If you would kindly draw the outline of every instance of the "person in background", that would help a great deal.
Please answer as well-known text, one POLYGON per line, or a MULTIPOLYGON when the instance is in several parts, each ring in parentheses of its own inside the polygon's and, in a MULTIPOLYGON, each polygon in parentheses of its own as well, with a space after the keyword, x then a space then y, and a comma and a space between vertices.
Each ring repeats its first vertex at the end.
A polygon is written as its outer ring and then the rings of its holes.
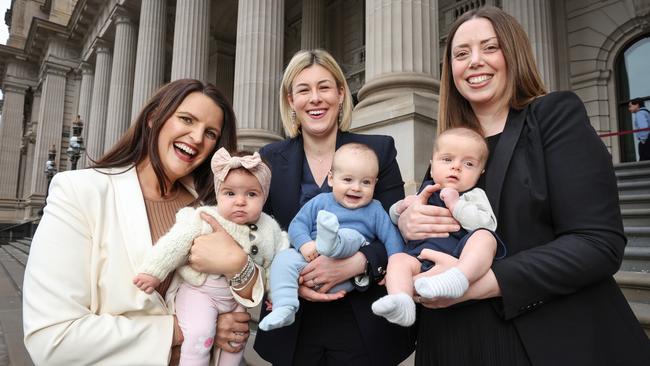
MULTIPOLYGON (((478 186, 485 189, 499 224, 496 232, 506 245, 507 257, 498 261, 459 298, 419 299, 424 307, 419 314, 416 365, 644 365, 650 360, 650 343, 613 277, 620 267, 626 242, 621 218, 616 181, 610 155, 591 125, 582 102, 573 92, 546 93, 533 57, 530 43, 523 29, 512 16, 497 7, 486 6, 463 13, 451 26, 443 58, 438 118, 439 132, 461 126, 481 131, 487 139, 491 154, 478 186)), ((448 233, 437 224, 449 215, 444 209, 425 205, 431 191, 424 191, 399 216, 399 226, 405 239, 414 240, 448 233)), ((427 251, 420 256, 435 263, 434 268, 418 276, 437 275, 458 264, 458 259, 444 253, 427 251)))
MULTIPOLYGON (((285 229, 304 204, 318 194, 331 191, 326 180, 336 149, 347 143, 356 142, 368 145, 377 155, 379 162, 378 179, 373 196, 387 210, 391 205, 404 197, 403 182, 396 159, 396 151, 393 139, 387 136, 361 135, 347 132, 351 121, 352 99, 342 71, 331 55, 321 50, 299 51, 293 56, 285 70, 279 95, 283 125, 289 138, 263 147, 259 152, 270 164, 273 176, 269 196, 264 211, 274 217, 285 229)), ((394 325, 371 313, 370 304, 386 293, 385 287, 377 284, 383 277, 387 263, 387 253, 383 243, 376 241, 361 248, 359 252, 345 259, 336 259, 320 256, 310 262, 301 273, 300 308, 292 325, 267 332, 258 331, 254 347, 261 357, 275 365, 396 365, 408 357, 414 348, 414 339, 409 329, 394 325), (357 277, 358 291, 327 293, 335 284, 357 277)), ((267 314, 263 308, 262 318, 267 314)))
MULTIPOLYGON (((52 365, 134 364, 161 365, 177 362, 179 348, 184 338, 174 312, 174 299, 180 282, 177 276, 169 275, 151 295, 140 291, 131 281, 152 244, 172 226, 176 211, 189 205, 214 204, 215 196, 209 157, 220 147, 236 149, 236 126, 234 113, 226 98, 213 85, 190 79, 180 79, 163 86, 146 104, 132 125, 117 143, 89 169, 69 171, 57 174, 52 181, 44 213, 33 239, 24 279, 23 298, 24 343, 35 364, 52 365)), ((222 274, 228 279, 240 276, 249 257, 213 218, 203 216, 215 232, 196 238, 188 258, 192 268, 200 272, 222 274)), ((240 352, 248 336, 248 313, 239 313, 219 323, 217 345, 231 352, 240 352)), ((253 278, 247 286, 236 291, 238 296, 254 305, 262 300, 263 288, 255 267, 253 278)))
MULTIPOLYGON (((650 128, 650 111, 643 106, 643 100, 639 98, 635 98, 628 103, 628 110, 634 114, 634 129, 645 129, 650 128)), ((650 142, 648 138, 650 134, 650 130, 636 132, 635 135, 638 142, 638 147, 639 161, 650 160, 650 142)))

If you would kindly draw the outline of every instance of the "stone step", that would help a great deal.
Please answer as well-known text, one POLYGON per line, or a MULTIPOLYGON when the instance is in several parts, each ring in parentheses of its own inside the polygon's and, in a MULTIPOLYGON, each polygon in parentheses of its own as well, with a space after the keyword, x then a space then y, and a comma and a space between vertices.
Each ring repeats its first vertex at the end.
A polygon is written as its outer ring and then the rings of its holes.
MULTIPOLYGON (((8 245, 0 245, 0 268, 0 274, 4 269, 4 272, 8 274, 8 277, 11 281, 13 285, 20 294, 22 294, 22 288, 25 266, 26 265, 16 258, 8 245)), ((13 250, 15 251, 15 247, 13 250)), ((26 261, 26 255, 25 258, 26 261)))
POLYGON ((624 229, 625 235, 629 237, 650 237, 650 227, 646 226, 625 226, 624 229))
POLYGON ((644 181, 650 183, 650 167, 644 167, 636 169, 631 169, 619 170, 615 172, 616 177, 619 182, 623 182, 644 181))
POLYGON ((650 194, 626 194, 624 195, 620 195, 619 198, 621 209, 629 209, 646 208, 650 207, 650 194))
POLYGON ((12 241, 14 242, 10 242, 9 245, 19 250, 28 255, 29 254, 30 246, 29 244, 25 244, 24 242, 20 241, 12 241))
POLYGON ((30 246, 32 241, 32 238, 20 238, 15 240, 17 242, 23 243, 24 244, 30 246))
POLYGON ((650 304, 650 273, 646 273, 623 271, 619 271, 614 277, 626 298, 630 302, 635 302, 647 304, 650 304))
POLYGON ((621 213, 623 221, 624 226, 639 227, 650 227, 650 208, 645 208, 625 209, 621 209, 621 213))
POLYGON ((634 194, 650 194, 650 183, 643 181, 639 182, 618 182, 617 187, 618 185, 619 196, 634 194))
POLYGON ((645 332, 648 337, 650 337, 650 304, 635 302, 629 302, 630 307, 634 313, 645 332))
POLYGON ((650 168, 650 161, 637 161, 635 162, 630 162, 620 163, 614 164, 614 168, 616 173, 618 174, 618 173, 623 171, 650 168))
POLYGON ((624 252, 624 257, 621 266, 621 271, 641 272, 650 273, 650 246, 633 246, 627 245, 624 252))
POLYGON ((27 263, 28 255, 21 250, 17 249, 17 248, 10 245, 3 245, 2 248, 6 253, 12 257, 17 261, 24 267, 27 263))

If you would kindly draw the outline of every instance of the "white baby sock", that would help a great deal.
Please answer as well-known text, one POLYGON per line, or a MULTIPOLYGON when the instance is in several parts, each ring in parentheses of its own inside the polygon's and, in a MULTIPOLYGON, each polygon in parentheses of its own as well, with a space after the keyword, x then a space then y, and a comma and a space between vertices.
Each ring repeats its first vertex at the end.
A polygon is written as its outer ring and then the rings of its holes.
POLYGON ((457 298, 462 296, 467 290, 469 286, 469 283, 466 277, 456 266, 446 271, 437 275, 426 277, 420 277, 415 281, 414 286, 418 294, 426 298, 444 297, 449 298, 457 298))
POLYGON ((415 304, 411 296, 405 293, 398 293, 384 296, 373 303, 371 307, 374 314, 384 317, 390 322, 406 327, 410 326, 414 323, 416 316, 416 311, 415 304))
POLYGON ((258 327, 265 331, 269 331, 278 328, 286 326, 292 324, 295 320, 295 314, 297 310, 292 306, 281 306, 279 307, 274 307, 271 313, 270 313, 259 323, 258 327))
POLYGON ((323 210, 318 212, 316 223, 317 221, 316 249, 322 255, 331 256, 334 251, 335 244, 336 244, 339 227, 339 222, 337 217, 333 213, 323 210))

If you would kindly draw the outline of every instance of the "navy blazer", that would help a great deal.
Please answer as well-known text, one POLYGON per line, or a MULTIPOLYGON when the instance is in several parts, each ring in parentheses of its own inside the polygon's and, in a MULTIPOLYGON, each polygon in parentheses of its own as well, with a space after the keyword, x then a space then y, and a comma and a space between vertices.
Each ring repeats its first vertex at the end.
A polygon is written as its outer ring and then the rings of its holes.
MULTIPOLYGON (((395 365, 407 358, 414 348, 414 333, 411 329, 396 326, 373 314, 370 307, 373 301, 386 294, 385 287, 373 283, 364 291, 352 291, 346 295, 352 306, 357 323, 349 326, 358 326, 363 339, 359 341, 366 346, 371 361, 377 365, 395 365)), ((299 210, 300 188, 304 158, 303 140, 300 136, 270 144, 261 149, 260 154, 271 166, 272 176, 269 197, 265 205, 264 211, 273 216, 285 230, 299 210)), ((379 173, 374 198, 380 201, 386 210, 395 202, 405 197, 403 183, 396 159, 393 137, 347 133, 338 133, 336 147, 352 142, 364 143, 374 150, 379 160, 379 173)), ((261 357, 275 365, 291 365, 299 331, 301 311, 299 310, 293 325, 268 332, 258 330, 254 347, 261 357)), ((387 262, 387 255, 383 244, 377 242, 361 249, 369 262, 369 272, 376 281, 384 275, 387 262)), ((262 319, 267 313, 263 308, 261 315, 262 319)), ((301 304, 306 300, 300 299, 301 304)))

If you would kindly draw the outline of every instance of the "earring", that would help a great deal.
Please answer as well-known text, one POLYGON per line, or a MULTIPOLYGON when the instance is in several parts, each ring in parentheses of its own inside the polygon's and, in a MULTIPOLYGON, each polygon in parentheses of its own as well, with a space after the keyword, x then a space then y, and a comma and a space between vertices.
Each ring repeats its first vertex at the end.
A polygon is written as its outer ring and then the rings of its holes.
POLYGON ((339 106, 338 120, 338 124, 340 124, 343 118, 343 110, 342 103, 340 103, 339 106))
POLYGON ((295 110, 291 109, 290 116, 291 121, 294 126, 296 125, 296 114, 295 110))

